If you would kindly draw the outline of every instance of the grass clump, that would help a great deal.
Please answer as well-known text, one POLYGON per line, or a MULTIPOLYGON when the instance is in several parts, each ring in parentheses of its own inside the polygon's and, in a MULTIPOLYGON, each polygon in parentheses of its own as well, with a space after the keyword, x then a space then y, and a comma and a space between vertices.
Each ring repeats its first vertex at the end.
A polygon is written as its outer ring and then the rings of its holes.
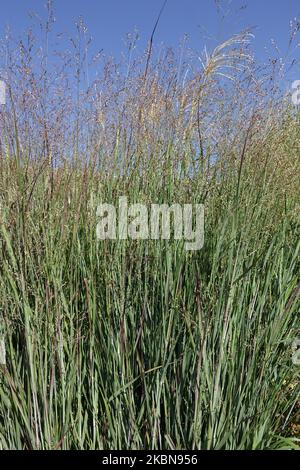
MULTIPOLYGON (((0 295, 1 335, 7 357, 0 371, 0 448, 5 449, 262 449, 297 447, 296 420, 299 409, 299 367, 292 362, 292 342, 299 336, 300 280, 299 249, 299 117, 284 98, 261 82, 248 45, 251 37, 247 31, 220 46, 204 58, 201 69, 169 52, 160 60, 154 56, 131 59, 125 73, 108 59, 103 67, 103 74, 85 89, 81 66, 86 50, 80 49, 88 32, 82 22, 77 25, 78 40, 63 58, 74 56, 76 82, 68 85, 70 61, 66 61, 58 82, 52 82, 43 47, 39 48, 39 67, 34 61, 36 45, 31 35, 7 56, 6 72, 9 94, 7 106, 1 110, 0 183, 1 204, 0 223, 0 295), (96 240, 96 209, 98 202, 116 202, 124 194, 130 202, 157 203, 203 203, 205 207, 205 244, 201 251, 187 252, 181 240, 103 241, 96 240), (194 71, 187 79, 187 67, 194 71)), ((52 34, 52 17, 49 12, 44 38, 52 34)), ((134 56, 132 37, 128 51, 134 56)))

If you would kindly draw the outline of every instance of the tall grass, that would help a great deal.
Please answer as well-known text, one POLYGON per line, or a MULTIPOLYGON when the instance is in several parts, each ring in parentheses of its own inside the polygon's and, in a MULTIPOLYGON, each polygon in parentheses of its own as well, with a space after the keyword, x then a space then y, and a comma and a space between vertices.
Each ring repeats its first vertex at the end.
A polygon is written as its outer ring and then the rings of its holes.
MULTIPOLYGON (((48 64, 48 49, 35 43, 31 34, 13 50, 9 39, 2 46, 6 52, 6 68, 2 70, 9 88, 8 105, 1 110, 0 183, 1 204, 0 223, 0 291, 1 335, 7 358, 0 371, 0 448, 5 449, 260 449, 297 448, 297 414, 299 410, 299 366, 292 364, 291 342, 300 335, 299 314, 300 249, 299 230, 299 118, 284 97, 278 97, 276 89, 257 68, 249 49, 250 33, 238 35, 203 57, 199 67, 186 50, 179 59, 169 51, 162 56, 135 56, 135 38, 130 37, 126 67, 107 61, 103 67, 103 74, 85 88, 88 37, 86 28, 80 21, 72 52, 64 52, 62 68, 56 59, 53 68, 61 70, 60 80, 52 80, 54 72, 48 64), (96 237, 96 209, 98 202, 114 202, 124 194, 130 202, 159 203, 205 203, 205 243, 202 251, 186 252, 182 240, 130 241, 100 241, 96 237), (76 68, 75 82, 70 63, 76 68)), ((40 39, 48 45, 54 19, 50 11, 40 39)))

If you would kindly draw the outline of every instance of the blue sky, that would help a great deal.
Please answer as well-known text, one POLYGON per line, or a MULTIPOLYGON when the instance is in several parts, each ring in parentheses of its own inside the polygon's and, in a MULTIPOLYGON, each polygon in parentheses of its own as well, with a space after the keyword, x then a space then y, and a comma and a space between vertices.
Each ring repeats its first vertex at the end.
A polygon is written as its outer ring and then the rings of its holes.
MULTIPOLYGON (((270 47, 270 40, 274 38, 284 57, 286 51, 289 35, 289 21, 296 17, 300 18, 300 0, 219 0, 168 0, 155 37, 155 43, 176 46, 186 32, 189 36, 190 46, 201 51, 205 43, 210 47, 249 26, 254 28, 254 49, 258 58, 263 60, 266 56, 265 47, 270 47), (217 2, 221 4, 222 11, 216 7, 217 2)), ((94 46, 99 49, 103 48, 106 53, 118 57, 124 48, 123 40, 126 33, 138 29, 140 33, 140 49, 144 47, 150 35, 158 13, 164 0, 57 0, 53 2, 56 10, 56 31, 71 31, 75 19, 82 15, 84 18, 94 42, 94 46)), ((1 2, 0 11, 0 35, 3 34, 5 25, 9 25, 17 36, 25 30, 29 23, 27 13, 34 10, 41 16, 45 15, 45 0, 7 0, 1 2)), ((299 56, 299 50, 293 53, 299 56)))

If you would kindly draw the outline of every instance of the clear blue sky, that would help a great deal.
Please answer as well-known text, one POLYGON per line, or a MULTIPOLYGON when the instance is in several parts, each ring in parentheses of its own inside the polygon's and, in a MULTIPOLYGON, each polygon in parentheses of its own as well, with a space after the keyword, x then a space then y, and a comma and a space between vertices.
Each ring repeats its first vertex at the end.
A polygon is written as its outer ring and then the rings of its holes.
MULTIPOLYGON (((274 37, 284 56, 289 38, 289 21, 297 16, 300 20, 300 0, 219 0, 168 0, 155 37, 156 45, 162 42, 167 45, 176 46, 185 33, 189 34, 191 48, 202 50, 205 41, 209 47, 249 26, 253 27, 255 32, 254 49, 258 58, 265 58, 265 46, 270 45, 270 39, 274 37), (216 3, 221 3, 223 12, 217 13, 216 3), (205 39, 204 29, 212 39, 205 39)), ((127 32, 132 32, 135 27, 140 31, 141 39, 139 47, 142 49, 148 40, 163 0, 58 0, 54 1, 56 11, 56 31, 71 31, 74 20, 82 14, 94 41, 95 47, 117 57, 124 48, 123 38, 127 32)), ((14 32, 18 35, 24 31, 29 23, 27 12, 34 11, 41 16, 45 15, 45 0, 2 0, 0 7, 0 36, 4 31, 4 27, 9 24, 14 32)), ((299 51, 295 51, 295 55, 299 55, 299 51)))

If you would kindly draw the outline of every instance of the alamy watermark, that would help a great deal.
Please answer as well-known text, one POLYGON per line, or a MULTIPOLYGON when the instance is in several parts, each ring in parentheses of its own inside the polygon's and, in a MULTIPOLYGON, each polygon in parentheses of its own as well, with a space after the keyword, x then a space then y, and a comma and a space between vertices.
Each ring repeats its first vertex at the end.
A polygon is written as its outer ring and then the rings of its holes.
POLYGON ((6 365, 6 352, 5 343, 4 339, 0 337, 0 366, 6 365))
POLYGON ((0 105, 5 105, 6 103, 6 85, 4 81, 0 80, 0 105))
POLYGON ((176 240, 186 240, 184 245, 186 250, 199 250, 203 247, 204 241, 204 204, 175 204, 170 205, 166 204, 151 204, 150 207, 144 204, 137 203, 129 205, 126 195, 119 198, 118 207, 114 205, 106 203, 98 205, 97 210, 97 215, 99 219, 96 230, 97 238, 100 240, 110 239, 111 240, 125 240, 129 239, 136 240, 169 240, 172 238, 176 240))
POLYGON ((292 361, 294 365, 300 365, 300 338, 296 338, 293 342, 292 347, 292 361))
POLYGON ((300 105, 300 80, 295 80, 292 84, 292 103, 296 106, 300 105))

